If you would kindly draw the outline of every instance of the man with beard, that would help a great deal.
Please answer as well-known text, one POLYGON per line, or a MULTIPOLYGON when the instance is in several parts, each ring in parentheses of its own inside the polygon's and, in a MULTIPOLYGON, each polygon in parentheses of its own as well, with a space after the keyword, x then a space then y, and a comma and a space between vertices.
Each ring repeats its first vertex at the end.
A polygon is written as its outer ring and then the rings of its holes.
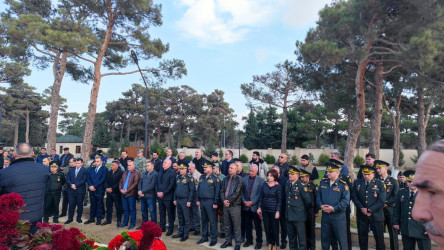
POLYGON ((267 174, 269 170, 269 169, 266 162, 262 159, 260 158, 260 154, 258 151, 254 151, 252 156, 252 160, 249 163, 250 167, 253 164, 257 166, 258 166, 259 170, 258 169, 258 174, 261 178, 265 179, 267 178, 267 174))
POLYGON ((299 168, 299 169, 303 169, 308 172, 311 173, 309 177, 310 177, 310 180, 314 180, 319 179, 319 175, 316 167, 315 167, 311 164, 310 159, 308 155, 302 155, 301 158, 301 164, 299 168))
POLYGON ((408 170, 404 172, 407 181, 408 188, 401 190, 398 194, 396 198, 396 202, 393 215, 393 228, 401 231, 402 237, 403 246, 405 250, 414 250, 417 243, 419 250, 426 250, 431 249, 431 242, 425 230, 423 222, 414 220, 411 213, 413 208, 415 204, 415 200, 417 196, 417 187, 412 184, 414 178, 415 172, 414 170, 408 170))
POLYGON ((416 173, 414 177, 413 183, 418 189, 412 214, 415 220, 425 222, 425 228, 429 237, 440 247, 437 249, 444 249, 444 180, 442 177, 442 173, 444 158, 444 140, 439 140, 428 148, 421 156, 418 161, 417 166, 416 173))
POLYGON ((152 158, 151 160, 154 164, 154 170, 159 173, 161 171, 162 167, 162 161, 163 160, 159 159, 159 156, 157 152, 153 152, 152 154, 152 158))

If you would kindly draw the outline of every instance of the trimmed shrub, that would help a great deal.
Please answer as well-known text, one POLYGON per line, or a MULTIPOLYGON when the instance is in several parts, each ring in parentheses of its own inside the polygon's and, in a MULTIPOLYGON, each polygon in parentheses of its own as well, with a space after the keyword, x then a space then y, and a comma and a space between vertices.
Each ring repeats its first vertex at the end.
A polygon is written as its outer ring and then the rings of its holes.
POLYGON ((329 155, 323 154, 322 153, 319 157, 318 161, 318 165, 321 166, 325 166, 328 161, 329 163, 330 158, 329 155))
POLYGON ((268 154, 264 157, 264 161, 268 164, 274 164, 276 161, 275 157, 272 155, 268 154))
POLYGON ((295 166, 300 164, 299 159, 296 155, 292 155, 294 156, 291 156, 290 163, 291 165, 295 166))
POLYGON ((249 161, 248 157, 244 154, 241 154, 240 158, 239 159, 244 163, 248 163, 249 161))
POLYGON ((358 156, 355 156, 353 160, 353 164, 355 168, 358 168, 365 163, 365 159, 361 156, 357 155, 358 156))

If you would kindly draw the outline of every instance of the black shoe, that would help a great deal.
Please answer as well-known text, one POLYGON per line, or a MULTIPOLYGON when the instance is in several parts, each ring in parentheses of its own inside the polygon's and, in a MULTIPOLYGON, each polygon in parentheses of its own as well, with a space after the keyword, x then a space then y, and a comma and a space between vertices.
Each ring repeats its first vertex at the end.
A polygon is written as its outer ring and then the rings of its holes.
POLYGON ((217 241, 211 241, 209 245, 210 246, 215 246, 217 243, 217 241))
POLYGON ((234 249, 235 250, 240 250, 240 245, 236 245, 234 249))
POLYGON ((140 230, 140 226, 136 228, 136 230, 140 230))
POLYGON ((253 245, 253 242, 246 241, 243 245, 243 247, 250 247, 248 246, 253 245))
POLYGON ((187 240, 188 238, 188 236, 185 236, 181 238, 180 241, 182 242, 187 240))
POLYGON ((194 232, 193 235, 200 235, 200 231, 198 230, 194 232))
POLYGON ((130 226, 129 225, 128 230, 130 230, 134 229, 135 226, 130 226))
MULTIPOLYGON (((174 235, 173 234, 172 238, 181 238, 183 235, 179 233, 178 233, 174 235)), ((167 234, 167 236, 168 236, 168 235, 167 234)))
POLYGON ((221 233, 220 236, 220 238, 225 238, 225 233, 221 233))
POLYGON ((195 231, 195 229, 193 228, 188 231, 191 232, 195 231))
POLYGON ((282 243, 280 247, 280 249, 286 249, 286 244, 288 243, 282 243))
POLYGON ((59 223, 59 220, 57 219, 53 219, 53 223, 59 223))
POLYGON ((258 243, 255 245, 255 249, 262 249, 262 243, 258 243))
POLYGON ((208 239, 202 237, 197 243, 197 244, 201 244, 208 241, 208 239))
POLYGON ((128 226, 127 225, 120 224, 116 227, 121 228, 128 226))
POLYGON ((66 216, 66 213, 61 213, 59 216, 59 218, 62 217, 66 216))
POLYGON ((166 228, 162 228, 162 232, 166 232, 166 228))
POLYGON ((173 233, 173 231, 168 231, 166 235, 167 236, 171 236, 173 233))
POLYGON ((233 246, 232 245, 232 243, 231 242, 225 241, 220 247, 221 248, 225 248, 233 246))
POLYGON ((74 221, 71 219, 67 220, 64 224, 69 224, 74 221))
POLYGON ((105 222, 101 224, 102 226, 106 225, 111 224, 111 221, 106 220, 105 222))
POLYGON ((96 224, 97 225, 101 225, 102 224, 101 221, 97 221, 96 224))
POLYGON ((76 222, 80 224, 83 222, 81 219, 77 219, 76 222))
POLYGON ((88 220, 84 222, 85 225, 90 224, 96 222, 93 220, 88 220))

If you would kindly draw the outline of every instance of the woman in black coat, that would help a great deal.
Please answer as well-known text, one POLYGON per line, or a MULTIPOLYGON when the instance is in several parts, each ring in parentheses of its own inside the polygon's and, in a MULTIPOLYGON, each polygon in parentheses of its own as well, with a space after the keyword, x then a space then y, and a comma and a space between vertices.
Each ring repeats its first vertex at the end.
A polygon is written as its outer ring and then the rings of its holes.
POLYGON ((265 182, 262 188, 261 194, 261 198, 259 203, 259 207, 257 211, 259 215, 263 218, 266 237, 268 248, 269 250, 273 249, 277 249, 277 246, 279 246, 279 223, 280 213, 282 202, 282 186, 278 182, 278 173, 275 169, 271 169, 267 174, 268 178, 268 182, 265 182))

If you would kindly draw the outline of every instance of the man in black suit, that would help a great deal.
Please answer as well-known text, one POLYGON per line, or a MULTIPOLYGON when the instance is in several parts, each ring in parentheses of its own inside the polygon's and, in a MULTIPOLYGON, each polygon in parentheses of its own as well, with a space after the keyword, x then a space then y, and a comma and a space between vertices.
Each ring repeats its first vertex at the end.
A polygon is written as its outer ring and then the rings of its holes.
POLYGON ((79 158, 76 161, 76 167, 70 169, 66 178, 66 182, 68 185, 68 190, 69 210, 69 214, 68 219, 64 224, 68 224, 73 221, 74 211, 77 205, 77 222, 82 224, 83 204, 83 200, 85 196, 86 190, 86 184, 88 172, 83 166, 83 159, 79 158))
POLYGON ((174 210, 173 197, 176 179, 176 174, 171 166, 172 164, 171 160, 167 159, 163 161, 163 168, 158 175, 158 180, 156 184, 156 189, 159 206, 160 218, 159 225, 164 233, 166 230, 165 226, 166 220, 166 213, 168 213, 168 221, 169 227, 166 236, 172 235, 174 230, 174 210))
POLYGON ((161 171, 162 167, 162 161, 159 157, 157 152, 153 152, 152 155, 151 163, 152 161, 154 164, 154 169, 158 174, 161 171))
POLYGON ((121 224, 122 214, 122 207, 121 194, 119 188, 119 183, 122 176, 123 172, 119 167, 119 160, 114 160, 111 164, 111 171, 108 171, 105 182, 105 186, 107 195, 106 202, 106 221, 101 225, 106 225, 112 223, 113 204, 115 205, 116 211, 117 225, 121 224))
POLYGON ((91 203, 90 212, 90 219, 83 224, 89 224, 95 222, 95 218, 97 217, 96 225, 100 225, 102 219, 104 215, 104 209, 103 198, 105 191, 105 180, 107 175, 108 169, 104 166, 102 166, 103 162, 99 154, 95 158, 95 167, 90 167, 89 172, 87 179, 88 188, 90 193, 90 199, 91 203))

